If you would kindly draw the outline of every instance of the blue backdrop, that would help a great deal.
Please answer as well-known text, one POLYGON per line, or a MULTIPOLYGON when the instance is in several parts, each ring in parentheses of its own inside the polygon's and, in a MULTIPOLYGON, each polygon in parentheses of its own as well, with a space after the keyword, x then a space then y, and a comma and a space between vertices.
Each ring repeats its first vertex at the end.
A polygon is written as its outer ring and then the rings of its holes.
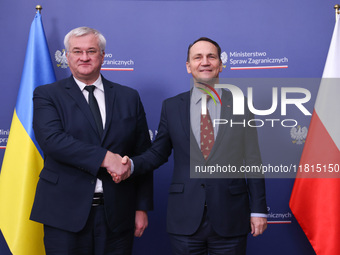
MULTIPOLYGON (((35 4, 43 5, 42 15, 45 31, 58 80, 70 75, 70 71, 55 60, 55 52, 64 50, 63 41, 64 35, 70 30, 79 26, 89 26, 100 30, 107 38, 106 59, 102 73, 107 79, 138 89, 145 107, 150 131, 155 136, 160 115, 161 101, 189 89, 191 76, 186 73, 185 65, 187 46, 196 39, 202 36, 210 37, 219 43, 224 53, 222 78, 316 78, 321 77, 328 50, 335 21, 333 6, 338 2, 334 0, 293 0, 279 1, 267 0, 173 1, 120 1, 108 0, 94 1, 90 0, 52 1, 12 0, 14 1, 0 1, 0 28, 2 32, 0 43, 2 62, 0 73, 2 77, 0 99, 0 162, 3 157, 22 72, 29 30, 35 11, 35 4)), ((314 253, 304 234, 292 215, 288 205, 294 179, 290 178, 267 179, 267 196, 269 211, 269 227, 263 235, 257 238, 249 237, 248 254, 283 255, 309 255, 314 253)), ((143 236, 135 242, 134 255, 170 255, 170 247, 165 227, 166 208, 168 188, 173 164, 171 160, 155 172, 155 210, 149 214, 149 227, 143 236)), ((265 164, 280 165, 298 164, 304 142, 293 139, 290 134, 291 128, 279 125, 274 127, 265 126, 258 129, 262 156, 265 164)), ((254 87, 255 107, 265 109, 270 107, 271 86, 254 87)), ((311 92, 312 98, 305 106, 312 113, 319 83, 304 81, 295 87, 304 87, 311 92)), ((311 116, 305 116, 294 109, 287 108, 288 112, 286 118, 295 118, 301 127, 308 127, 311 116)), ((7 254, 7 252, 0 234, 0 254, 7 254)), ((282 85, 274 84, 277 88, 282 85)))

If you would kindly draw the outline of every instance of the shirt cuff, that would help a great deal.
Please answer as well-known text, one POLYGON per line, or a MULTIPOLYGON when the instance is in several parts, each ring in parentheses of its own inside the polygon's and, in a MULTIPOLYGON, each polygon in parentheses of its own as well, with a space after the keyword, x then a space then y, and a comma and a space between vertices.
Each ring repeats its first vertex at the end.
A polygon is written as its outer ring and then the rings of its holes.
POLYGON ((134 164, 132 159, 130 159, 131 165, 131 174, 133 174, 134 170, 134 164))
POLYGON ((267 214, 261 213, 251 213, 251 217, 260 217, 267 218, 267 214))

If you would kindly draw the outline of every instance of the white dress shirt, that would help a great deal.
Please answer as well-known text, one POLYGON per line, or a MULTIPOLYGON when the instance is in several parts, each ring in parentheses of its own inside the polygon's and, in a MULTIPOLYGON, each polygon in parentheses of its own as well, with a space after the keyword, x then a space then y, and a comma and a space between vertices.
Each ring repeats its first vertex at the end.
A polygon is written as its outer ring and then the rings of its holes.
MULTIPOLYGON (((90 85, 94 85, 96 88, 94 91, 94 95, 97 101, 100 111, 103 124, 103 130, 105 127, 106 116, 105 99, 104 89, 101 76, 100 74, 98 78, 93 84, 90 85)), ((74 77, 73 77, 83 94, 87 102, 88 102, 88 97, 89 93, 88 91, 84 89, 86 85, 86 84, 78 80, 74 77)), ((101 193, 103 192, 102 181, 98 178, 96 182, 95 192, 97 193, 101 193)))

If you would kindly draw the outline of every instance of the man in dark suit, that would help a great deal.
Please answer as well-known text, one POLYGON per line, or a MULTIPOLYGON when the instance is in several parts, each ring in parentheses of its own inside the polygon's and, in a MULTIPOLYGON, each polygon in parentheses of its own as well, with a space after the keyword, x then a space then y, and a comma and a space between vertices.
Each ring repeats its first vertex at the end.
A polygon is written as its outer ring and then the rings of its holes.
POLYGON ((30 219, 44 224, 44 241, 47 254, 73 255, 88 254, 104 255, 113 254, 131 254, 134 233, 139 237, 147 225, 147 211, 153 208, 153 190, 152 175, 142 175, 136 178, 131 178, 118 184, 113 182, 106 170, 114 170, 121 174, 123 170, 122 165, 114 165, 116 154, 134 156, 139 155, 151 145, 144 110, 137 91, 127 87, 106 80, 100 73, 105 54, 106 41, 102 34, 96 30, 81 26, 69 32, 64 39, 68 63, 73 76, 51 84, 38 87, 34 93, 34 111, 33 126, 36 138, 44 154, 44 166, 41 172, 30 219))
POLYGON ((194 82, 192 90, 168 99, 163 102, 160 122, 157 136, 151 148, 140 156, 132 157, 134 164, 134 174, 145 172, 156 168, 167 161, 173 149, 174 155, 174 169, 168 197, 167 226, 174 254, 182 255, 187 254, 197 254, 223 255, 234 254, 242 255, 246 253, 246 242, 249 231, 255 236, 263 233, 267 225, 266 215, 267 211, 264 179, 262 173, 252 173, 246 174, 240 170, 243 165, 260 166, 261 161, 256 128, 240 124, 254 118, 251 112, 247 109, 243 115, 232 115, 233 98, 230 92, 222 89, 215 89, 222 100, 215 105, 212 99, 207 102, 207 114, 201 114, 202 91, 210 91, 218 81, 219 74, 222 70, 221 49, 216 42, 208 38, 200 38, 188 47, 187 71, 192 74, 194 82), (237 171, 224 172, 214 175, 204 170, 217 165, 221 167, 225 166, 237 171), (234 125, 218 125, 214 127, 210 124, 212 119, 233 119, 234 125))

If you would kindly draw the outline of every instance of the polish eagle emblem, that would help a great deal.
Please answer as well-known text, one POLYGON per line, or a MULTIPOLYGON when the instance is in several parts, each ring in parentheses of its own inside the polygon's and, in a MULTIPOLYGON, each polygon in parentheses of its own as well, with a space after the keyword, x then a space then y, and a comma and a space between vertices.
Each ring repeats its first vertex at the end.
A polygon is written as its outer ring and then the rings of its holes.
POLYGON ((226 64, 228 60, 228 56, 226 52, 222 52, 221 54, 221 58, 223 66, 223 68, 226 68, 226 64))
POLYGON ((67 63, 66 52, 64 48, 62 51, 62 52, 58 50, 55 53, 55 59, 57 63, 60 63, 56 65, 58 66, 56 67, 67 68, 68 66, 68 61, 67 63))
POLYGON ((292 127, 290 131, 291 138, 294 140, 291 142, 298 144, 302 144, 304 143, 307 136, 308 130, 306 127, 302 127, 302 129, 300 125, 296 126, 298 127, 292 127))
POLYGON ((158 131, 159 130, 155 130, 154 134, 152 130, 149 130, 149 132, 150 140, 153 141, 154 137, 157 135, 158 131))

